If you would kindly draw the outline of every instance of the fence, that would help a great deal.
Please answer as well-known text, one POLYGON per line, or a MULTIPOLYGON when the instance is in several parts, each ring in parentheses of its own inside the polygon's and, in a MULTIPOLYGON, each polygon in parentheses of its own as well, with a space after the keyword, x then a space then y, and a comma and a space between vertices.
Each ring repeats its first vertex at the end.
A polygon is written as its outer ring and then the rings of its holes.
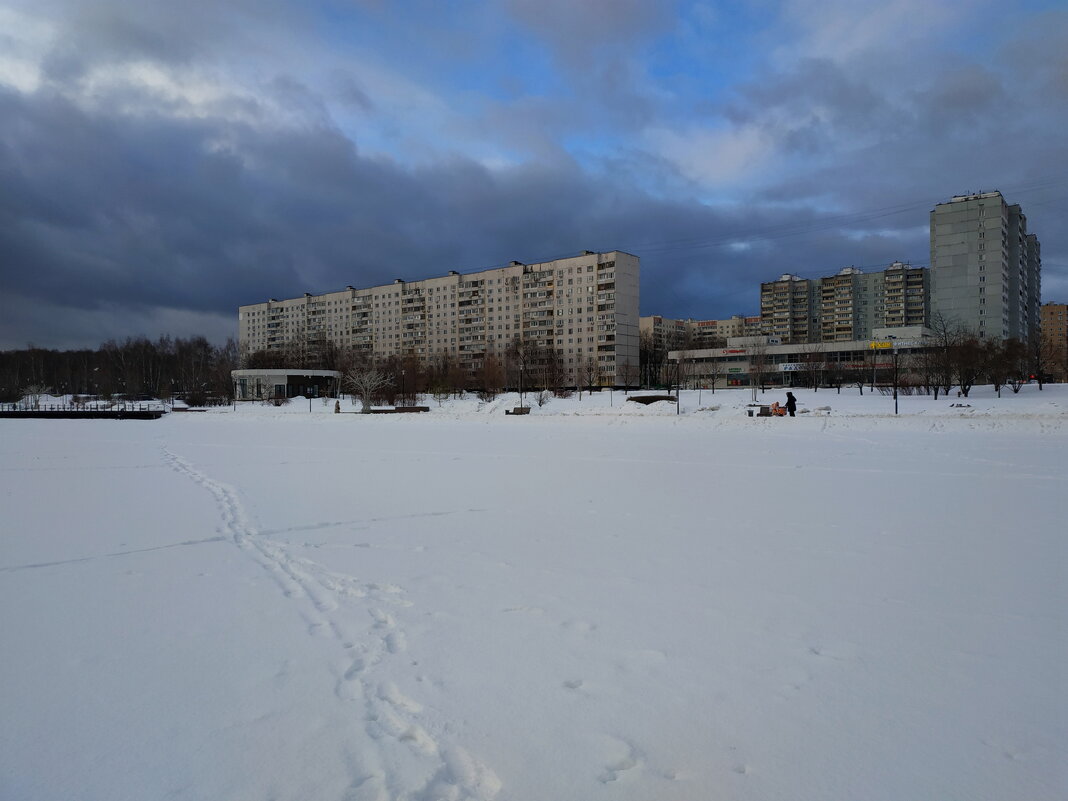
POLYGON ((159 419, 169 410, 161 403, 133 403, 123 402, 117 403, 95 402, 80 404, 21 403, 0 404, 0 418, 26 419, 31 418, 71 419, 159 419))
POLYGON ((13 412, 51 412, 55 413, 93 411, 137 411, 142 412, 159 411, 164 412, 169 411, 169 406, 163 402, 93 401, 82 403, 72 403, 58 404, 21 401, 22 402, 0 404, 0 411, 13 412))

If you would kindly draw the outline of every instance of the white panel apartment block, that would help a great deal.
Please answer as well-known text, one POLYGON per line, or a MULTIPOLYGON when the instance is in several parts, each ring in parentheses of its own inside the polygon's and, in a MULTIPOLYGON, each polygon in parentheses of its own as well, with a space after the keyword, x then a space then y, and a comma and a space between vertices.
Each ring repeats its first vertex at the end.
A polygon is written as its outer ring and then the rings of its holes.
POLYGON ((472 370, 489 354, 504 355, 514 339, 556 349, 571 382, 580 384, 586 363, 595 362, 602 385, 624 382, 629 366, 638 371, 638 310, 640 259, 620 251, 597 253, 586 251, 582 255, 533 264, 513 262, 506 266, 469 273, 450 271, 447 275, 415 281, 396 280, 392 284, 279 300, 239 307, 239 346, 242 354, 307 346, 324 341, 377 358, 413 356, 425 361, 445 353, 472 370))

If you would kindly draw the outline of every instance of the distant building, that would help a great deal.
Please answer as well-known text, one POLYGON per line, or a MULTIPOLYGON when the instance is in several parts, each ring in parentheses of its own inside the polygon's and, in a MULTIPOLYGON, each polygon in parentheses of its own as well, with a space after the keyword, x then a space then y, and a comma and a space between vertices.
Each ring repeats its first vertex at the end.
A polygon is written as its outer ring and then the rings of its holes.
POLYGON ((867 274, 853 267, 845 268, 836 275, 819 279, 820 303, 819 312, 821 342, 832 342, 868 339, 875 329, 920 326, 928 326, 930 304, 929 271, 922 267, 913 267, 900 262, 894 262, 884 270, 867 274))
POLYGON ((639 318, 640 334, 651 337, 657 348, 664 350, 680 347, 688 344, 693 347, 712 347, 723 344, 731 337, 751 335, 759 335, 761 328, 761 318, 757 316, 749 316, 735 315, 729 318, 700 320, 690 319, 673 319, 654 315, 639 318))
POLYGON ((786 343, 773 336, 731 338, 724 347, 669 351, 665 370, 671 376, 676 365, 685 364, 684 385, 696 387, 727 387, 754 386, 760 383, 770 386, 840 385, 858 381, 884 384, 891 379, 897 359, 921 353, 929 346, 928 330, 920 326, 874 329, 875 338, 824 343, 786 343))
POLYGON ((930 213, 931 302, 933 310, 949 324, 958 326, 982 338, 1015 339, 1025 341, 1038 332, 1041 285, 1041 262, 1040 245, 1036 236, 1028 233, 1026 218, 1019 205, 1009 205, 998 191, 957 196, 936 206, 930 213))
POLYGON ((790 274, 784 274, 777 280, 760 284, 760 314, 763 334, 780 338, 785 345, 817 341, 819 328, 819 286, 817 281, 790 274))
POLYGON ((666 350, 672 347, 677 347, 679 342, 685 342, 692 333, 692 320, 666 318, 658 315, 639 317, 639 332, 641 336, 650 338, 653 345, 657 350, 666 350))
POLYGON ((853 266, 845 268, 835 275, 816 279, 807 279, 791 274, 785 274, 775 281, 762 283, 760 293, 762 330, 765 335, 777 337, 785 344, 855 341, 870 338, 874 329, 919 326, 926 326, 929 321, 930 298, 928 269, 895 262, 883 270, 866 274, 853 266))
POLYGON ((234 396, 236 400, 257 400, 290 398, 299 396, 308 397, 335 397, 340 389, 340 373, 332 370, 295 369, 239 369, 230 371, 234 387, 234 396))
POLYGON ((1041 345, 1049 376, 1055 380, 1063 382, 1068 381, 1068 304, 1046 303, 1040 307, 1041 335, 1041 345))
POLYGON ((463 274, 451 270, 447 275, 416 281, 395 280, 392 284, 279 300, 238 307, 239 347, 242 354, 332 347, 373 358, 414 357, 424 362, 445 355, 471 374, 491 355, 504 356, 515 339, 532 346, 556 350, 568 384, 586 383, 589 364, 593 365, 599 384, 625 383, 638 366, 638 322, 639 258, 619 251, 599 253, 585 251, 582 255, 533 264, 514 261, 506 266, 463 274))

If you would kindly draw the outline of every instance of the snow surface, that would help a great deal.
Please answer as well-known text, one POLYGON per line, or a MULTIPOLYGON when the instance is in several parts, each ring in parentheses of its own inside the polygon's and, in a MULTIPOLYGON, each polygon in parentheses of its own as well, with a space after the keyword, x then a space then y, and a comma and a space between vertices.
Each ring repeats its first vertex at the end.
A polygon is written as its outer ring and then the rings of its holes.
POLYGON ((0 799, 516 799, 715 799, 746 800, 1061 799, 1068 795, 1065 505, 1068 386, 1027 387, 1018 395, 977 387, 970 398, 904 397, 898 418, 888 396, 798 391, 798 418, 747 418, 750 391, 683 393, 681 406, 626 403, 622 392, 553 400, 524 418, 503 415, 518 399, 449 401, 421 415, 338 415, 322 400, 172 414, 158 421, 0 420, 0 799))

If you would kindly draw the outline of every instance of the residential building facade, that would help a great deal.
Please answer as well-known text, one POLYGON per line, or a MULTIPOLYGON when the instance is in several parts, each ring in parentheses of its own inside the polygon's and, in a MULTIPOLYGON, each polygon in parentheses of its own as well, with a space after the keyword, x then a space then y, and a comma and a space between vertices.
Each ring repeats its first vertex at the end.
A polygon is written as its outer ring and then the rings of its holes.
POLYGON ((640 317, 639 326, 641 335, 651 337, 655 347, 665 350, 687 344, 697 347, 712 347, 724 344, 729 337, 751 336, 759 335, 761 331, 761 317, 737 315, 724 319, 695 320, 691 318, 685 319, 673 319, 654 315, 640 317))
POLYGON ((1042 361, 1045 363, 1048 376, 1054 380, 1063 382, 1068 381, 1068 304, 1051 303, 1042 304, 1040 308, 1042 361))
POLYGON ((1009 205, 999 191, 952 197, 950 201, 936 205, 930 215, 931 287, 932 308, 946 324, 959 327, 982 338, 1027 340, 1038 333, 1041 286, 1041 253, 1038 238, 1027 231, 1027 220, 1019 205, 1009 205))
POLYGON ((449 271, 447 275, 415 281, 399 279, 390 284, 358 289, 350 286, 342 291, 240 306, 238 313, 239 347, 242 354, 299 347, 315 348, 324 342, 374 359, 413 356, 424 362, 444 354, 472 373, 491 355, 504 356, 516 338, 525 345, 554 349, 571 384, 585 383, 592 363, 602 386, 624 382, 638 364, 639 257, 619 251, 599 253, 585 250, 581 255, 533 264, 514 261, 506 266, 468 273, 449 271))
POLYGON ((930 305, 929 270, 895 261, 883 271, 865 273, 854 267, 847 267, 834 276, 819 279, 820 301, 819 310, 820 342, 852 341, 870 338, 874 329, 919 326, 928 326, 930 305))
POLYGON ((820 293, 818 281, 807 279, 791 274, 783 274, 777 281, 761 283, 760 296, 760 314, 762 322, 762 332, 767 335, 777 337, 785 344, 807 343, 818 340, 819 322, 819 303, 820 293))
POLYGON ((639 331, 641 336, 650 339, 652 345, 655 349, 664 351, 688 340, 692 335, 692 320, 667 318, 656 315, 639 317, 639 331))

